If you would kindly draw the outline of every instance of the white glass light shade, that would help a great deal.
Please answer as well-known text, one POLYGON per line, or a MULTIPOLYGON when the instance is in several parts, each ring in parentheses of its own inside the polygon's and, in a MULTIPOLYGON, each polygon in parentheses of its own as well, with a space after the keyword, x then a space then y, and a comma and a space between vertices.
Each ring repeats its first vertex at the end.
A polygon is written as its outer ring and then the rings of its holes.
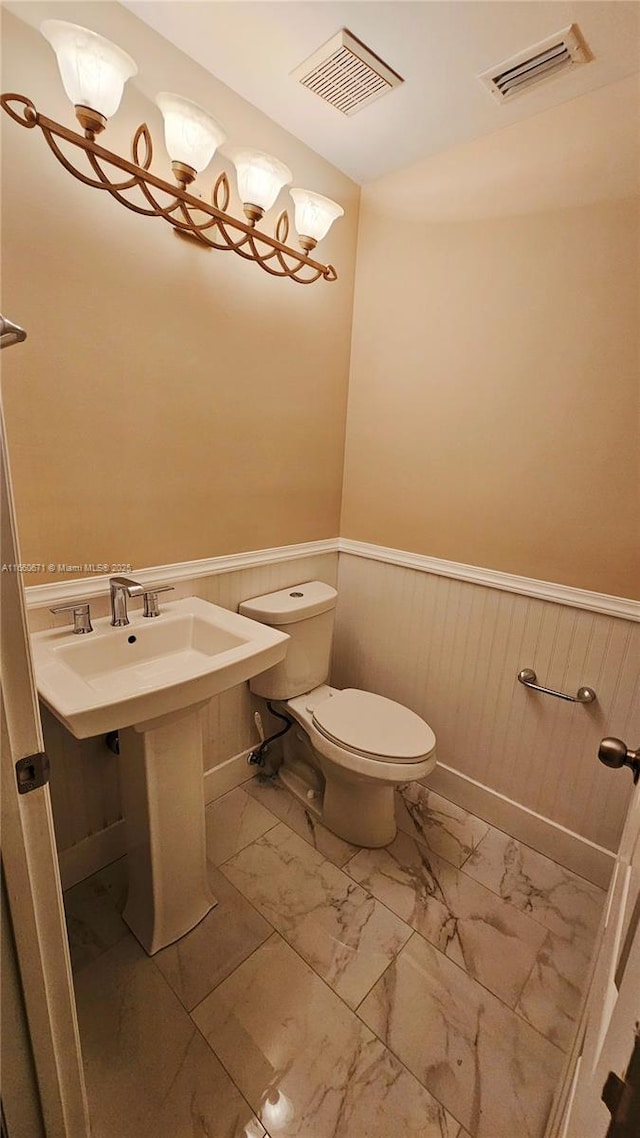
POLYGON ((299 235, 310 238, 315 242, 320 241, 327 233, 333 222, 344 214, 343 208, 334 201, 314 192, 298 188, 292 188, 290 192, 295 204, 295 227, 299 235))
POLYGON ((282 187, 290 183, 292 179, 292 174, 289 168, 277 159, 261 151, 235 148, 229 151, 229 155, 236 166, 239 196, 244 205, 250 204, 266 211, 273 205, 282 187))
POLYGON ((138 72, 137 66, 130 56, 108 40, 90 30, 74 24, 56 20, 45 20, 39 29, 55 51, 65 92, 74 105, 89 108, 108 119, 116 112, 120 104, 125 82, 138 72))
POLYGON ((204 170, 211 160, 216 150, 226 139, 226 135, 220 124, 206 111, 197 104, 176 94, 162 92, 156 96, 155 101, 162 112, 164 119, 165 144, 170 157, 174 161, 185 164, 198 172, 204 170))

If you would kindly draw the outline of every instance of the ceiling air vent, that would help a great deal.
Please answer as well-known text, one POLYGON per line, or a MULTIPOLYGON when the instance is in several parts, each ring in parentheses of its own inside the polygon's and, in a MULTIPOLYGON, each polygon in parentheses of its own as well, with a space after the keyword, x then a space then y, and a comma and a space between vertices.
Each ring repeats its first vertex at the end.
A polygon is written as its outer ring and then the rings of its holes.
POLYGON ((402 78, 384 63, 349 32, 344 28, 290 74, 300 83, 347 116, 352 115, 403 82, 402 78))
POLYGON ((578 66, 591 61, 593 57, 576 24, 574 24, 479 75, 478 79, 487 87, 498 102, 502 103, 528 91, 533 86, 571 70, 578 66))

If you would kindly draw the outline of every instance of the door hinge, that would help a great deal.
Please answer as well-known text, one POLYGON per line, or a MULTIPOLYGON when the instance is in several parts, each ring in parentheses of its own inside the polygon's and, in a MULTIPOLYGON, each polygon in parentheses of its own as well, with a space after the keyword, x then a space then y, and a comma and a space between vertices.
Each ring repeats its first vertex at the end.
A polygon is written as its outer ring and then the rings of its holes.
POLYGON ((15 763, 17 787, 20 794, 25 794, 43 786, 49 781, 50 764, 46 752, 41 752, 20 759, 15 763))

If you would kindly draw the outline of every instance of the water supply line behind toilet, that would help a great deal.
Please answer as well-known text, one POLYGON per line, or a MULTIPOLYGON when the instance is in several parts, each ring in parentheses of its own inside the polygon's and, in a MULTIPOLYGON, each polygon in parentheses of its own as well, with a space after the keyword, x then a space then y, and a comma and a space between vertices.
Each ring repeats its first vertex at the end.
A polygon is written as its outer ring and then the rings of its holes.
POLYGON ((265 763, 265 757, 270 744, 287 733, 293 725, 294 721, 280 711, 275 710, 271 702, 266 700, 266 705, 271 714, 285 723, 285 727, 267 738, 265 738, 260 713, 256 711, 254 719, 261 741, 258 747, 253 750, 248 756, 247 762, 251 765, 256 765, 263 767, 265 763))

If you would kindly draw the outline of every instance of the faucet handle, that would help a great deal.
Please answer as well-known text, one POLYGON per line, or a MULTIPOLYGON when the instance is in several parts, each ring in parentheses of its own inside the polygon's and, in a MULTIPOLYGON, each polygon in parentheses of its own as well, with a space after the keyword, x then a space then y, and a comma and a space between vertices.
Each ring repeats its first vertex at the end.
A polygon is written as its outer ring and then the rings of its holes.
POLYGON ((52 607, 50 611, 55 614, 68 611, 73 613, 74 625, 73 634, 83 634, 92 632, 93 628, 90 617, 90 602, 86 601, 77 601, 65 605, 52 607))
POLYGON ((173 586, 163 585, 165 586, 155 586, 144 591, 144 609, 143 616, 149 618, 156 617, 160 615, 158 604, 158 594, 161 593, 174 590, 173 586))

